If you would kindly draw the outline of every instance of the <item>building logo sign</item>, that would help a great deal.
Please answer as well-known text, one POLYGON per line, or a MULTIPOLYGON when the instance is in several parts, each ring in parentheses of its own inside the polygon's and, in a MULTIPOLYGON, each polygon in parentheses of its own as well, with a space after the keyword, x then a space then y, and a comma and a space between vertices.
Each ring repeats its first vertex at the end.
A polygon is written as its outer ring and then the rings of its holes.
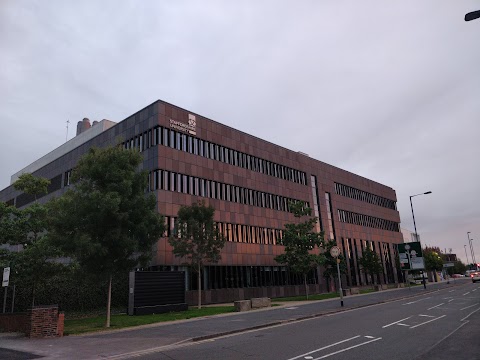
POLYGON ((196 136, 196 119, 195 115, 189 114, 188 120, 188 124, 171 119, 170 120, 170 128, 195 136, 196 136))

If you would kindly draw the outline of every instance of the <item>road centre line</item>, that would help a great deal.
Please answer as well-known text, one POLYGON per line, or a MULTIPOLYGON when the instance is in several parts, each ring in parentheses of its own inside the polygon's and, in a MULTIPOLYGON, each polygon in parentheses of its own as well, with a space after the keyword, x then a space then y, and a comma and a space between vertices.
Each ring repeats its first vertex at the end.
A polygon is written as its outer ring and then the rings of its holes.
POLYGON ((429 308, 426 310, 430 310, 438 307, 445 304, 443 303, 441 303, 437 305, 429 308))
POLYGON ((472 312, 468 315, 460 320, 460 321, 464 321, 465 320, 470 316, 476 312, 480 310, 480 308, 478 308, 478 309, 472 312))
POLYGON ((427 297, 425 298, 424 298, 414 301, 402 304, 403 305, 409 305, 415 303, 416 303, 423 300, 429 299, 432 297, 427 297))
POLYGON ((464 296, 470 293, 470 291, 464 294, 462 295, 464 296))
POLYGON ((300 355, 289 359, 287 360, 293 360, 298 359, 319 351, 335 346, 345 342, 347 342, 360 337, 360 335, 358 335, 353 337, 334 343, 317 349, 300 355))
POLYGON ((479 304, 477 303, 472 305, 471 305, 463 308, 459 310, 464 310, 475 306, 479 304))
POLYGON ((474 292, 478 289, 473 289, 472 292, 474 292))
POLYGON ((440 319, 446 316, 447 315, 443 315, 441 316, 436 318, 425 322, 423 323, 421 323, 411 327, 410 329, 414 329, 415 328, 426 324, 440 319))
POLYGON ((451 302, 455 300, 453 299, 452 299, 447 302, 451 302))
POLYGON ((402 319, 392 323, 386 325, 381 328, 386 328, 390 326, 394 325, 410 318, 412 317, 410 315, 409 317, 402 319))
POLYGON ((369 343, 375 342, 382 339, 381 337, 379 338, 378 338, 364 342, 341 350, 328 354, 325 355, 314 359, 312 360, 318 360, 326 358, 352 349, 358 347, 365 345, 369 343))
POLYGON ((431 318, 436 317, 431 315, 426 315, 420 314, 419 316, 423 317, 427 317, 431 318))

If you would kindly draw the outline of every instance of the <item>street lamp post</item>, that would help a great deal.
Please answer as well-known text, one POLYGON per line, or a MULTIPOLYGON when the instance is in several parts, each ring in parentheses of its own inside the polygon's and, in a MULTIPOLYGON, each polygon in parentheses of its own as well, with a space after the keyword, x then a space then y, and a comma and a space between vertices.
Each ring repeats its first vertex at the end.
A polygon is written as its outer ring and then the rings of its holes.
POLYGON ((470 12, 465 15, 465 21, 470 21, 475 19, 480 18, 480 10, 475 11, 471 12, 470 12))
MULTIPOLYGON (((432 192, 430 191, 428 191, 426 192, 410 196, 410 201, 412 214, 414 225, 415 233, 415 237, 418 242, 420 242, 418 236, 415 219, 413 208, 412 198, 416 196, 423 195, 431 194, 432 192)), ((426 283, 425 278, 424 271, 422 271, 422 281, 424 288, 425 290, 426 288, 426 283)))
POLYGON ((472 240, 474 240, 469 237, 470 232, 467 232, 467 237, 469 242, 471 254, 472 264, 476 264, 476 261, 473 247, 472 240))
POLYGON ((467 266, 469 262, 466 248, 466 244, 465 243, 464 248, 466 256, 467 266))

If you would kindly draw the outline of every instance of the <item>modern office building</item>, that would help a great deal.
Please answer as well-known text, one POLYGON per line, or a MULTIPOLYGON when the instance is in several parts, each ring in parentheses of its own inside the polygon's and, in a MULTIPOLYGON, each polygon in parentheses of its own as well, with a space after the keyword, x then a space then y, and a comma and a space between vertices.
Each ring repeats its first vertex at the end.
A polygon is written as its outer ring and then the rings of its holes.
MULTIPOLYGON (((206 302, 229 301, 235 298, 263 295, 276 296, 289 295, 302 290, 302 280, 274 261, 274 257, 283 252, 283 247, 277 243, 282 238, 284 225, 296 220, 288 210, 290 200, 298 200, 307 203, 319 219, 315 230, 324 232, 326 238, 335 239, 345 255, 347 270, 344 286, 364 286, 370 281, 360 269, 358 261, 364 248, 369 247, 378 253, 383 263, 383 271, 378 278, 379 283, 393 283, 397 281, 396 256, 398 243, 403 243, 395 191, 391 188, 311 158, 305 154, 284 148, 165 102, 157 101, 118 123, 103 120, 91 126, 87 118, 77 125, 77 136, 12 176, 12 184, 23 171, 52 180, 48 192, 41 200, 60 195, 70 184, 70 175, 79 158, 92 146, 120 145, 127 149, 136 148, 144 155, 143 167, 149 171, 149 190, 157 196, 158 211, 166 217, 170 234, 175 225, 176 215, 180 207, 203 199, 215 207, 218 227, 227 238, 220 263, 207 266, 203 279, 206 302)), ((165 236, 156 245, 151 270, 184 270, 181 259, 175 258, 165 236)), ((27 206, 33 199, 10 186, 0 192, 0 200, 19 207, 27 206)), ((323 275, 323 269, 319 268, 308 276, 313 291, 328 291, 329 285, 323 275)), ((195 289, 194 275, 187 271, 189 289, 195 289)))

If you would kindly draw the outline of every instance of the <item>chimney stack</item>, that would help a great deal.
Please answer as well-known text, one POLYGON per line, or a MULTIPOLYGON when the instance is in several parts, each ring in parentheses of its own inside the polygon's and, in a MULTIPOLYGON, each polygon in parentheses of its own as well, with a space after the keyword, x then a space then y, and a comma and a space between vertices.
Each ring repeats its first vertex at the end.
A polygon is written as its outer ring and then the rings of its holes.
POLYGON ((88 118, 84 118, 83 120, 78 122, 77 125, 77 130, 76 134, 77 136, 82 133, 86 130, 90 128, 91 126, 90 121, 88 118))

